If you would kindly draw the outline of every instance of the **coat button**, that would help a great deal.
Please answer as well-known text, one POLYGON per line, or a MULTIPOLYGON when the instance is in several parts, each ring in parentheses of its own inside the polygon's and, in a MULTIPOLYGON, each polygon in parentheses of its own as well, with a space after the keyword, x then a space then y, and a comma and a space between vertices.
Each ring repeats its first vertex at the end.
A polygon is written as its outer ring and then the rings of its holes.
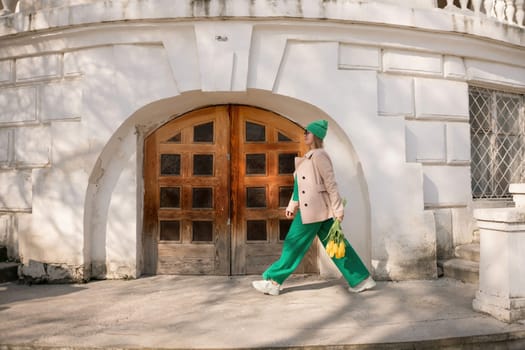
POLYGON ((304 176, 302 176, 303 181, 305 179, 307 178, 304 176))
POLYGON ((305 191, 303 189, 302 193, 305 194, 305 191))
POLYGON ((306 207, 309 205, 306 203, 303 205, 306 207))

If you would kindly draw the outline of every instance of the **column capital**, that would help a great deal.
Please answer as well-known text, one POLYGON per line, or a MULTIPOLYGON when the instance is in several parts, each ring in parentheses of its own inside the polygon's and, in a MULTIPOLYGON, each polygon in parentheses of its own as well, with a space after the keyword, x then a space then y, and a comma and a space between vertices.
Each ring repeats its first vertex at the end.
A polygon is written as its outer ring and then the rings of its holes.
POLYGON ((525 209, 525 183, 514 183, 509 185, 509 191, 513 196, 513 200, 515 203, 516 207, 520 208, 525 209))

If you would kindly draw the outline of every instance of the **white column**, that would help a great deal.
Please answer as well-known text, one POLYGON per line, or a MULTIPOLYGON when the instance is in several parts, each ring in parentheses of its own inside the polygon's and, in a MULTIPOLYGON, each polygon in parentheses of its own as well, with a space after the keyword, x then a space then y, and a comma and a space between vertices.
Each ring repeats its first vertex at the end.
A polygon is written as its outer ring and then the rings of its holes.
POLYGON ((525 11, 524 6, 525 0, 516 0, 516 19, 517 23, 519 26, 523 26, 524 24, 525 11))
POLYGON ((467 9, 468 1, 469 0, 460 0, 461 8, 462 10, 466 10, 467 9))
POLYGON ((485 12, 488 17, 493 17, 495 16, 494 11, 494 0, 484 0, 484 6, 485 12))
POLYGON ((499 21, 504 21, 505 17, 505 0, 496 0, 495 6, 495 10, 496 16, 499 21))
POLYGON ((505 322, 514 322, 525 319, 525 257, 522 253, 525 249, 525 184, 513 184, 509 190, 514 193, 515 208, 480 209, 474 211, 474 215, 477 220, 480 231, 480 256, 479 289, 473 302, 473 308, 478 311, 485 312, 505 322))
POLYGON ((482 0, 472 0, 473 8, 476 15, 479 15, 481 6, 482 0))
POLYGON ((515 9, 514 0, 506 0, 506 4, 505 13, 508 23, 514 23, 514 19, 515 9))

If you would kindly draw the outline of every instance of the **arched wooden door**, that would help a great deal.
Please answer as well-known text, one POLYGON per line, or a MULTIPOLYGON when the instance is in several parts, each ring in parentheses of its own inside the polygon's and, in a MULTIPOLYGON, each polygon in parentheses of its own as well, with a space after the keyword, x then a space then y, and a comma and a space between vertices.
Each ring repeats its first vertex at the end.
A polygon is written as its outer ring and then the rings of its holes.
MULTIPOLYGON (((285 118, 268 111, 246 106, 227 105, 210 107, 191 112, 169 122, 147 137, 145 141, 144 178, 145 182, 143 250, 144 258, 144 272, 151 274, 199 274, 222 275, 259 274, 279 257, 283 242, 291 222, 284 216, 284 210, 292 194, 293 184, 294 157, 304 154, 303 129, 285 118)), ((316 250, 314 244, 296 273, 317 273, 316 250)))

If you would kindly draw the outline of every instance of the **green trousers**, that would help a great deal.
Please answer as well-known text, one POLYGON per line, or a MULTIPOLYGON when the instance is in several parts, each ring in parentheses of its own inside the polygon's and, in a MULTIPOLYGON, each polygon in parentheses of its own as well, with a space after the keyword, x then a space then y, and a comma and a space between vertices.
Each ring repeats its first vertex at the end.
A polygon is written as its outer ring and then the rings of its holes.
MULTIPOLYGON (((263 279, 267 280, 269 279, 281 284, 290 276, 300 263, 310 247, 316 235, 318 236, 324 247, 327 245, 326 238, 334 219, 329 219, 322 222, 307 224, 303 224, 301 218, 300 211, 298 211, 291 225, 284 242, 280 258, 270 266, 263 274, 263 279)), ((366 267, 348 241, 345 239, 346 252, 344 257, 339 259, 331 258, 351 287, 354 287, 367 278, 370 274, 366 267)))

